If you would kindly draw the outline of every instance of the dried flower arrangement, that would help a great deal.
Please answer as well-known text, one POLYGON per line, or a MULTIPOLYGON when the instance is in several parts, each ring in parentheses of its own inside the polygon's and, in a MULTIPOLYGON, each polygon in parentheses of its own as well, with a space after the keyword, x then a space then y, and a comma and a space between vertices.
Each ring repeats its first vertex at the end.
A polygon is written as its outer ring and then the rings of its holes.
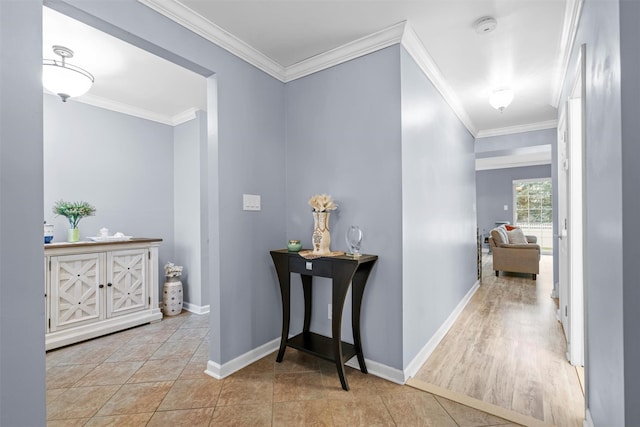
POLYGON ((174 264, 174 263, 169 262, 164 266, 165 272, 165 276, 168 277, 178 277, 182 274, 183 266, 179 266, 174 264))
POLYGON ((78 227, 78 224, 81 219, 87 216, 91 216, 95 214, 96 208, 88 203, 83 201, 77 202, 68 202, 60 200, 53 205, 53 212, 57 215, 65 216, 69 220, 70 228, 74 229, 78 227))
POLYGON ((326 194, 319 195, 314 195, 308 202, 315 212, 324 212, 334 210, 338 207, 334 202, 331 196, 326 194))

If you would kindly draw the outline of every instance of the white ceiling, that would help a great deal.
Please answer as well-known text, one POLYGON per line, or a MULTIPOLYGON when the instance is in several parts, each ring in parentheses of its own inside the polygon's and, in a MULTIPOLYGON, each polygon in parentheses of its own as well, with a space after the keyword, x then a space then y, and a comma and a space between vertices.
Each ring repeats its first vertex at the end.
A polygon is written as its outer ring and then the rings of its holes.
POLYGON ((168 124, 177 124, 192 117, 195 109, 206 110, 206 79, 201 76, 91 27, 45 7, 43 11, 43 58, 60 59, 52 51, 52 45, 62 45, 74 50, 74 57, 67 62, 85 69, 94 75, 95 82, 89 92, 75 100, 168 124))
MULTIPOLYGON (((184 25, 217 43, 284 81, 291 80, 286 72, 314 60, 321 61, 326 53, 406 21, 406 27, 414 31, 423 54, 440 80, 436 85, 474 135, 483 136, 526 130, 554 127, 557 114, 555 104, 566 63, 579 0, 430 0, 410 1, 358 0, 336 1, 287 0, 283 1, 259 0, 138 0, 184 25), (511 87, 515 92, 514 101, 502 114, 488 104, 489 92, 500 87, 511 87), (477 34, 472 24, 482 16, 494 16, 498 22, 496 30, 488 34, 477 34)), ((84 66, 96 76, 96 82, 89 94, 147 111, 174 118, 190 108, 204 108, 203 78, 104 34, 45 9, 44 54, 49 58, 51 44, 64 44, 78 53, 72 64, 84 66)))

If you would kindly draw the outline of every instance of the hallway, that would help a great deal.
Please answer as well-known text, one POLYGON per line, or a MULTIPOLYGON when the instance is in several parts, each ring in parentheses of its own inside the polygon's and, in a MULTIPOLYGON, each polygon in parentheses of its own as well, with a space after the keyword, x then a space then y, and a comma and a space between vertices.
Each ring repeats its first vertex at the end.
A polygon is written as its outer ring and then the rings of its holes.
POLYGON ((561 326, 556 319, 557 301, 551 298, 553 268, 551 256, 542 256, 538 281, 531 281, 530 276, 500 273, 500 277, 496 277, 492 268, 491 255, 484 254, 482 284, 454 325, 415 377, 415 379, 561 427, 581 427, 584 411, 584 397, 576 368, 568 363, 565 356, 566 346, 561 326))

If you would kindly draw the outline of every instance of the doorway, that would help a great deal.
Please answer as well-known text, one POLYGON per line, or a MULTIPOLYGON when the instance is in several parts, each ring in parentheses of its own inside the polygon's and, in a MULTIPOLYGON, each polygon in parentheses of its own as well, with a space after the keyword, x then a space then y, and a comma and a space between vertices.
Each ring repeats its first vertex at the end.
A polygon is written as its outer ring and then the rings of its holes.
POLYGON ((584 264, 583 260, 584 236, 584 165, 585 159, 583 123, 584 112, 583 79, 584 49, 578 61, 579 65, 572 91, 561 115, 558 130, 558 205, 559 254, 558 258, 559 268, 559 304, 558 317, 562 324, 567 342, 567 358, 572 365, 584 366, 584 264))

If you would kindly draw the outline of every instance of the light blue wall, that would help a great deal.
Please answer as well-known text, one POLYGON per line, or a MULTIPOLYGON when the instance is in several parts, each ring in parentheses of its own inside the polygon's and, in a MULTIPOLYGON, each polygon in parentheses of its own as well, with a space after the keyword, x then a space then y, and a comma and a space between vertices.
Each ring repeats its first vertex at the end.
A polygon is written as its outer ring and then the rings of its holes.
POLYGON ((637 163, 640 158, 640 144, 638 144, 640 107, 640 53, 638 46, 640 35, 638 23, 640 19, 640 3, 630 1, 620 2, 621 30, 621 84, 623 89, 621 94, 622 106, 622 159, 623 235, 624 338, 625 418, 629 424, 640 419, 640 380, 640 367, 637 362, 640 358, 640 312, 637 307, 640 300, 640 285, 638 277, 638 263, 640 252, 637 243, 640 239, 640 199, 638 191, 638 183, 640 183, 640 170, 637 163))
MULTIPOLYGON (((69 222, 63 216, 56 216, 52 211, 53 204, 60 199, 71 201, 84 200, 96 206, 96 215, 84 218, 79 223, 81 239, 87 240, 87 236, 96 236, 100 228, 107 227, 111 234, 119 231, 136 237, 157 237, 163 239, 159 252, 159 263, 161 267, 174 257, 173 222, 174 193, 173 188, 173 127, 96 107, 71 100, 64 103, 55 95, 44 95, 44 217, 47 222, 55 224, 54 241, 66 241, 69 222)), ((158 272, 161 278, 165 276, 162 269, 158 272)))
POLYGON ((196 118, 175 127, 173 152, 174 228, 175 255, 172 261, 184 267, 181 279, 184 289, 184 301, 197 306, 208 305, 208 301, 202 301, 202 238, 207 239, 201 228, 201 201, 203 189, 201 183, 201 157, 206 157, 206 135, 201 135, 202 124, 206 125, 206 113, 199 111, 196 118))
POLYGON ((41 54, 42 24, 41 1, 26 0, 22 1, 0 1, 0 114, 0 426, 44 426, 46 422, 45 404, 44 291, 43 245, 42 234, 43 187, 41 54))
POLYGON ((93 25, 173 61, 184 62, 193 69, 214 71, 217 84, 217 107, 207 106, 208 114, 216 114, 216 121, 209 120, 206 189, 211 198, 204 212, 208 222, 203 225, 209 237, 209 275, 207 279, 213 309, 219 305, 219 310, 211 315, 210 357, 213 362, 223 364, 279 336, 280 326, 280 302, 278 286, 269 253, 270 248, 284 247, 286 242, 284 206, 285 202, 284 84, 134 0, 96 1, 68 0, 55 6, 75 18, 93 25), (259 212, 242 212, 242 193, 261 194, 263 209, 259 212))
POLYGON ((513 222, 513 181, 521 179, 551 178, 551 165, 540 165, 534 166, 476 171, 477 221, 481 234, 488 234, 493 227, 496 221, 506 221, 513 222), (509 207, 508 211, 504 211, 504 205, 509 207))
POLYGON ((402 300, 403 366, 407 366, 446 320, 477 280, 476 259, 476 241, 474 139, 407 52, 401 49, 402 105, 402 283, 402 300))
MULTIPOLYGON (((596 426, 620 426, 633 424, 638 418, 625 419, 625 409, 638 405, 639 395, 625 395, 626 381, 637 382, 639 378, 626 375, 623 319, 626 314, 623 271, 622 212, 622 144, 621 127, 624 120, 638 122, 638 110, 629 110, 623 115, 621 109, 620 58, 620 12, 618 0, 585 0, 584 6, 563 90, 561 108, 573 86, 578 53, 582 44, 586 44, 586 165, 585 279, 587 299, 586 310, 586 401, 596 426)), ((627 196, 637 199, 637 171, 631 174, 632 193, 627 196)), ((637 134, 632 134, 629 143, 637 144, 637 134)), ((637 39, 631 39, 630 43, 637 49, 637 39)), ((636 337, 635 344, 632 339, 628 344, 638 346, 636 337)), ((637 51, 633 50, 632 58, 637 58, 637 51)), ((637 360, 630 360, 629 364, 637 364, 637 360)), ((638 264, 636 259, 632 261, 634 267, 638 264)), ((637 324, 628 326, 637 330, 637 324)), ((637 310, 634 300, 632 310, 637 310)), ((629 286, 637 286, 632 280, 629 286)), ((631 230, 638 229, 633 224, 631 230)))
MULTIPOLYGON (((402 302, 402 250, 400 92, 399 46, 396 45, 286 84, 286 209, 287 239, 299 239, 305 248, 310 248, 313 223, 308 199, 315 194, 328 193, 336 199, 339 207, 331 216, 332 250, 346 250, 345 233, 349 225, 358 225, 364 232, 362 252, 379 255, 379 260, 369 279, 364 296, 361 321, 362 339, 365 357, 398 369, 402 369, 402 325, 401 320, 402 302)), ((322 333, 330 333, 330 322, 327 318, 327 305, 330 301, 330 286, 314 287, 314 313, 312 317, 312 329, 322 333)), ((302 293, 299 286, 292 286, 292 333, 302 329, 302 293)), ((343 338, 351 341, 350 302, 348 298, 343 317, 343 338)), ((323 284, 329 279, 313 279, 323 284)))

